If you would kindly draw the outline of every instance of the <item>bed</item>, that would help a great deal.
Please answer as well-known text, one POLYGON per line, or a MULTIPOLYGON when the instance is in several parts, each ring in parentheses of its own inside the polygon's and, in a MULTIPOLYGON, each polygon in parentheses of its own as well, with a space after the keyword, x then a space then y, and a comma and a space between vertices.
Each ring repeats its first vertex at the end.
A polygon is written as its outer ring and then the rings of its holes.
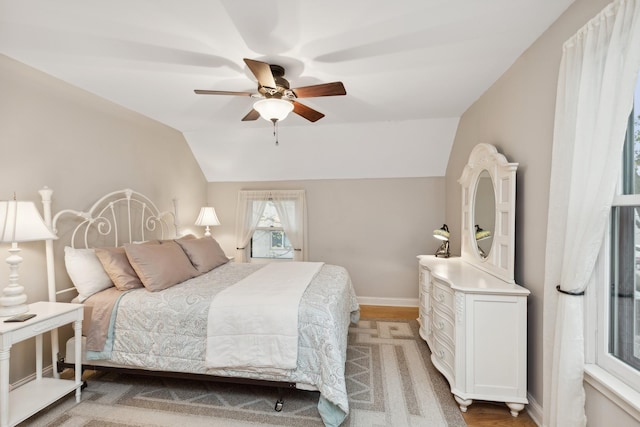
MULTIPOLYGON (((213 238, 179 235, 173 212, 161 212, 148 197, 129 189, 106 194, 85 212, 66 208, 51 216, 51 190, 43 195, 45 219, 60 239, 55 244, 49 240, 46 245, 50 300, 54 301, 63 293, 76 292, 75 301, 85 305, 85 319, 92 320, 83 324, 83 365, 98 369, 124 369, 161 375, 200 376, 207 379, 253 383, 319 391, 318 409, 325 425, 339 425, 349 413, 344 371, 349 322, 357 322, 359 309, 349 275, 343 267, 321 263, 281 263, 267 264, 235 263, 226 258, 213 238), (65 269, 75 287, 59 290, 56 285, 55 253, 64 252, 65 269), (131 266, 140 281, 134 286, 117 274, 131 273, 131 266), (273 317, 274 322, 269 333, 251 333, 273 317), (114 259, 121 263, 123 252, 130 265, 113 267, 114 259), (261 357, 242 357, 254 354, 246 348, 255 348, 261 357), (284 287, 284 282, 304 282, 284 287), (289 300, 298 301, 294 307, 289 300)), ((52 354, 58 354, 57 335, 52 340, 52 354)), ((66 345, 68 357, 74 355, 72 339, 66 345)), ((66 366, 74 361, 68 358, 63 361, 66 366)))

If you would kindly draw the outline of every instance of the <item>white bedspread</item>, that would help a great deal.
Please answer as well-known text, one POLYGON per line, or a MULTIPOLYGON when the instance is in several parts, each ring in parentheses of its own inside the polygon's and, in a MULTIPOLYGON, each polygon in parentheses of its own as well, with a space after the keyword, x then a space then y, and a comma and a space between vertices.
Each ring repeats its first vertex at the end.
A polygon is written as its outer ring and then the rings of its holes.
POLYGON ((298 337, 298 313, 300 301, 304 292, 324 263, 318 262, 288 262, 269 264, 216 295, 211 303, 208 315, 206 357, 206 365, 211 368, 229 368, 246 370, 263 369, 295 369, 297 365, 298 337))

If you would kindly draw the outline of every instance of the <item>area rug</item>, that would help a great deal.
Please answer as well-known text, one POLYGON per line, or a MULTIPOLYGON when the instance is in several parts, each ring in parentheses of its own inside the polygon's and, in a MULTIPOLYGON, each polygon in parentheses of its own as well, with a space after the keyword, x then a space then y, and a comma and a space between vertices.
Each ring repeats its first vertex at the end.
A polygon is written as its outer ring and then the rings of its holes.
MULTIPOLYGON (((77 403, 72 395, 20 424, 24 426, 84 426, 88 427, 163 426, 180 427, 203 426, 323 426, 317 410, 318 393, 291 389, 283 390, 284 404, 281 413, 273 410, 280 391, 271 387, 109 373, 95 371, 88 379, 88 386, 83 390, 81 403, 77 403)), ((431 364, 429 350, 425 342, 419 337, 417 322, 396 320, 363 320, 350 328, 346 369, 347 386, 351 413, 342 425, 354 427, 375 426, 426 426, 433 427, 446 426, 457 427, 466 425, 444 379, 431 364)))

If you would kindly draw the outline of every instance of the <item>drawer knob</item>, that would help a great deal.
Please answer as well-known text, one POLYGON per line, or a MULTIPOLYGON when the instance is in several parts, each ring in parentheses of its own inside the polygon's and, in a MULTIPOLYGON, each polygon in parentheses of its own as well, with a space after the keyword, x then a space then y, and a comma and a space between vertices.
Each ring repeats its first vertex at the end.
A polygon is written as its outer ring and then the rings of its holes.
POLYGON ((439 321, 438 323, 437 321, 436 328, 440 330, 444 329, 444 323, 443 321, 439 321))
POLYGON ((445 299, 443 294, 437 294, 436 298, 438 302, 443 302, 444 300, 445 299))
POLYGON ((437 353, 437 356, 441 359, 443 359, 445 355, 444 351, 443 350, 439 350, 437 353))

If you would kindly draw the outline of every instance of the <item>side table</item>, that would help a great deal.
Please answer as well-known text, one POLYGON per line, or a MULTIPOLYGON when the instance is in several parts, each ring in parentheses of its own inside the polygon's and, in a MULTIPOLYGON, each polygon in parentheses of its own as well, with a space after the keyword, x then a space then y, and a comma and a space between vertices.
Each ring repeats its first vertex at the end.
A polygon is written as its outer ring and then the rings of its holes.
MULTIPOLYGON (((79 304, 52 302, 37 302, 29 305, 29 312, 37 315, 33 318, 23 322, 7 323, 3 321, 8 318, 0 318, 0 427, 13 426, 17 424, 61 398, 75 390, 76 401, 80 403, 82 381, 81 380, 81 327, 84 313, 83 306, 79 304), (56 378, 46 378, 42 377, 43 365, 43 341, 42 334, 73 322, 76 343, 75 350, 75 381, 56 378), (9 392, 10 349, 13 344, 23 341, 35 336, 36 352, 36 379, 29 382, 9 392)), ((53 360, 54 368, 57 361, 53 360)))

